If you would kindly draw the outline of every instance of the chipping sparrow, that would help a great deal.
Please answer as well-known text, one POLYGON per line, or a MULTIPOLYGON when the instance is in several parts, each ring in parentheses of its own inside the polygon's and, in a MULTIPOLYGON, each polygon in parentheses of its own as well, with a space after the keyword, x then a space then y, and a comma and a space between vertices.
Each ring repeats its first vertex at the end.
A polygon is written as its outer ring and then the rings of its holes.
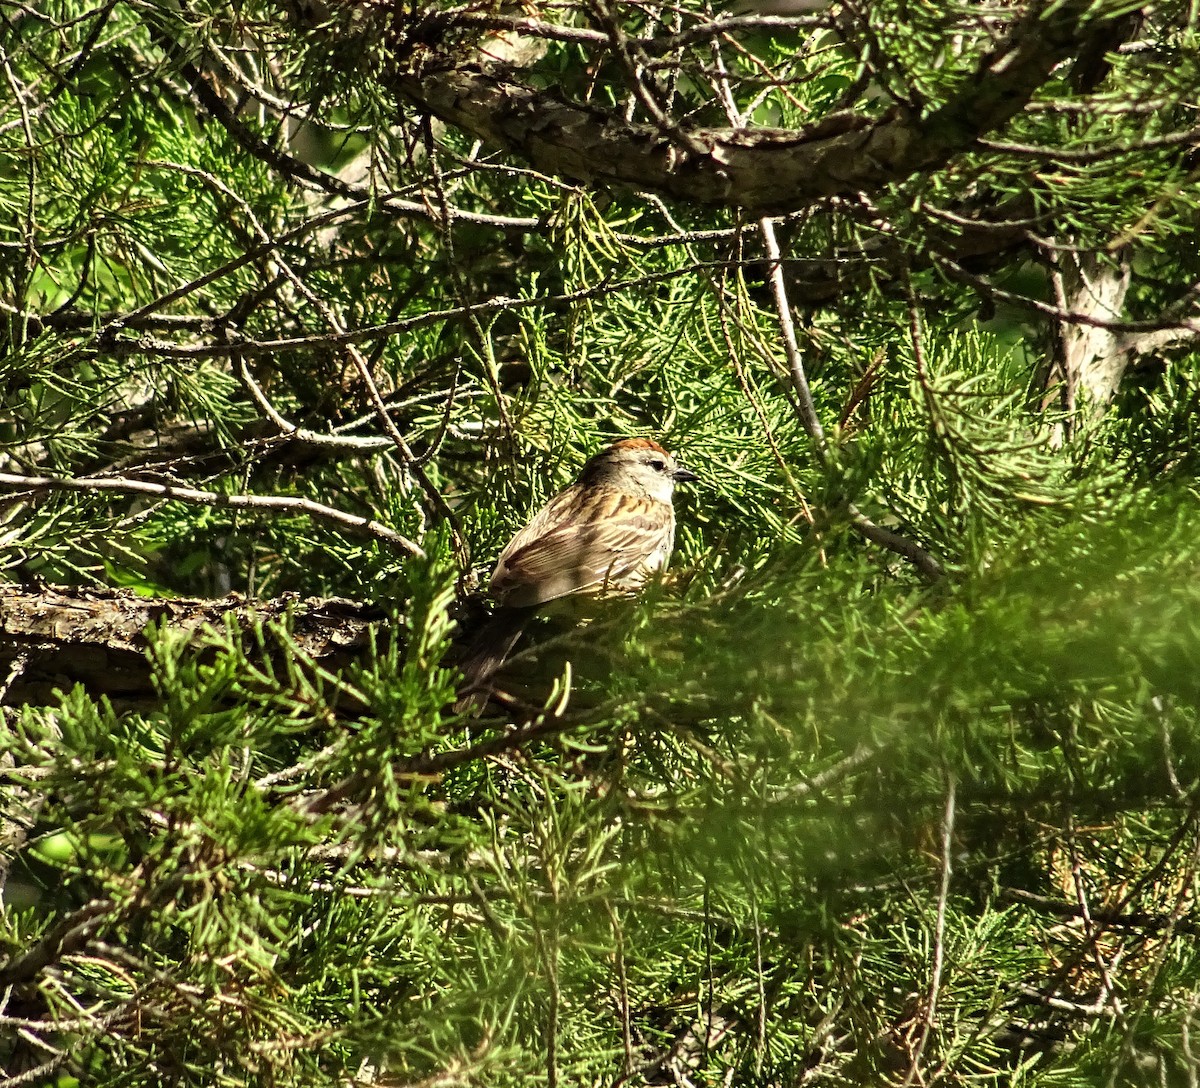
POLYGON ((620 440, 594 455, 585 465, 576 482, 547 503, 502 551, 490 580, 490 592, 498 604, 492 619, 480 630, 460 666, 465 679, 458 708, 481 703, 468 693, 479 692, 512 650, 534 608, 572 594, 633 593, 654 573, 666 567, 674 544, 675 518, 672 502, 675 483, 697 479, 657 442, 643 438, 620 440))

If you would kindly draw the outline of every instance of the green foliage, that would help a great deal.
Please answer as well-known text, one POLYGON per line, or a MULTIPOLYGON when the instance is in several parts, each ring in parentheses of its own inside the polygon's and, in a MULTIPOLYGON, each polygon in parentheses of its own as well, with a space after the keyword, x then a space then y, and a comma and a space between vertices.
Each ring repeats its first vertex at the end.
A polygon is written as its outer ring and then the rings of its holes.
MULTIPOLYGON (((506 12, 341 4, 79 3, 0 4, 0 474, 0 568, 9 582, 128 586, 147 596, 309 593, 375 601, 386 615, 355 662, 334 673, 310 658, 292 621, 187 634, 164 624, 149 633, 150 689, 112 701, 66 683, 48 704, 0 708, 0 1085, 699 1084, 1132 1084, 1193 1076, 1190 1034, 1200 986, 1196 931, 1200 514, 1196 510, 1194 104, 1200 89, 1193 15, 1147 9, 1122 37, 1105 22, 1121 5, 1089 8, 1076 47, 1008 123, 950 157, 858 193, 812 201, 774 223, 806 381, 787 352, 761 228, 746 214, 549 175, 408 104, 399 77, 476 70, 506 12), (512 664, 513 702, 456 714, 455 639, 472 618, 466 598, 508 538, 608 440, 652 433, 701 477, 677 498, 678 546, 667 581, 568 630, 546 621, 512 664), (1069 330, 1105 325, 1072 288, 1073 261, 1096 280, 1130 273, 1113 341, 1131 363, 1107 414, 1053 402, 1069 330), (936 559, 947 576, 931 581, 870 524, 936 559), (798 406, 807 389, 826 433, 814 435, 798 406)), ((661 44, 701 25, 696 11, 621 5, 612 17, 638 49, 628 57, 577 33, 601 26, 600 9, 541 11, 564 31, 505 76, 653 128, 628 73, 680 127, 766 125, 852 139, 898 116, 928 117, 982 83, 981 59, 1019 25, 998 7, 887 3, 661 44)), ((0 641, 0 697, 42 647, 0 641)))
MULTIPOLYGON (((122 1081, 153 1059, 162 1077, 203 1083, 202 1062, 222 1061, 233 1084, 262 1075, 303 1082, 348 1076, 365 1055, 410 1079, 446 1065, 490 1083, 517 1083, 553 1068, 561 1080, 589 1079, 620 1062, 625 1030, 639 1053, 710 1017, 726 1025, 708 1060, 768 1082, 796 1075, 833 1021, 850 1034, 829 1058, 840 1082, 862 1082, 903 1066, 932 970, 938 887, 937 843, 948 782, 956 783, 952 899, 947 902, 939 1017, 929 1056, 971 1080, 1004 1060, 994 1031, 1036 1006, 1034 995, 1069 969, 1086 1004, 1085 935, 1010 897, 1014 887, 1052 896, 1058 823, 1067 811, 1090 830, 1074 841, 1095 899, 1134 913, 1171 914, 1170 887, 1189 872, 1172 783, 1200 775, 1196 712, 1195 510, 1185 501, 1082 527, 1076 520, 1015 545, 957 601, 930 608, 904 594, 848 601, 829 577, 802 577, 777 599, 730 598, 700 611, 668 608, 629 635, 631 676, 598 722, 548 718, 543 741, 481 763, 462 754, 492 731, 484 722, 446 730, 452 677, 429 669, 447 638, 446 591, 417 590, 402 638, 340 683, 311 677, 293 655, 272 667, 232 632, 215 638, 202 664, 174 632, 162 630, 149 651, 162 701, 153 712, 118 714, 75 691, 53 712, 28 710, 5 737, 31 787, 44 795, 42 845, 22 876, 45 887, 40 906, 7 914, 5 946, 24 949, 44 934, 49 906, 65 914, 99 898, 109 903, 99 940, 127 949, 116 963, 68 957, 60 982, 114 1010, 138 1007, 154 1026, 104 1039, 84 1029, 77 1045, 122 1081), (304 792, 366 768, 375 772, 360 805, 340 818, 305 815, 304 792), (449 756, 443 775, 404 773, 423 756, 449 756), (350 724, 328 714, 339 697, 363 704, 350 724), (52 857, 48 841, 66 833, 75 850, 52 857), (304 776, 273 779, 300 758, 304 776)), ((1122 1062, 1163 1054, 1179 988, 1200 984, 1187 941, 1149 933, 1131 945, 1122 985, 1131 1011, 1164 1024, 1126 1056, 1086 1034, 1078 1043, 1122 1062)))

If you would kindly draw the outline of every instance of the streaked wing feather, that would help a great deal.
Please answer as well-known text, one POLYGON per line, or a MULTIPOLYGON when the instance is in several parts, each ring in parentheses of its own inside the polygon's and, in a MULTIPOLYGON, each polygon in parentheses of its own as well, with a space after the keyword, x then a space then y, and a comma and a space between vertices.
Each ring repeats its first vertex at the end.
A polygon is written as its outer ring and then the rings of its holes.
POLYGON ((506 604, 521 606, 541 604, 572 593, 600 589, 607 585, 628 588, 666 560, 673 535, 673 511, 668 503, 634 499, 620 491, 600 491, 582 505, 571 488, 546 506, 514 539, 500 557, 490 585, 495 596, 506 604))

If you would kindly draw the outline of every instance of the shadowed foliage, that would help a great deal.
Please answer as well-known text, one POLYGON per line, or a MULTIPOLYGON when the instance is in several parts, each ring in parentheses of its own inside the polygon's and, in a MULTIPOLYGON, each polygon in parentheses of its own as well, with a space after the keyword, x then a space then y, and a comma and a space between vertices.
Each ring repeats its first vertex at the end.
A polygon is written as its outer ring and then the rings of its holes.
POLYGON ((1193 4, 844 2, 793 16, 604 0, 543 6, 0 0, 0 911, 0 1087, 23 1085, 1019 1085, 1189 1083, 1200 981, 1196 936, 1200 514, 1196 505, 1198 28, 1193 4), (701 477, 679 489, 673 567, 638 598, 579 602, 571 614, 534 619, 478 718, 454 713, 463 646, 488 618, 479 590, 506 541, 603 446, 620 437, 654 437, 701 477))

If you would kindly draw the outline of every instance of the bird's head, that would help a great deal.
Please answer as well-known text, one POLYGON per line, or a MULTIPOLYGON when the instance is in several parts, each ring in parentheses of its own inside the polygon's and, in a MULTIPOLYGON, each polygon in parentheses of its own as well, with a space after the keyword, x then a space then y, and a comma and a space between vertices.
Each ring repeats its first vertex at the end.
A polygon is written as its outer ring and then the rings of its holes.
POLYGON ((696 475, 678 463, 674 456, 651 438, 633 438, 618 441, 596 454, 587 462, 579 478, 579 482, 610 487, 632 494, 668 503, 672 501, 675 483, 696 480, 696 475))

